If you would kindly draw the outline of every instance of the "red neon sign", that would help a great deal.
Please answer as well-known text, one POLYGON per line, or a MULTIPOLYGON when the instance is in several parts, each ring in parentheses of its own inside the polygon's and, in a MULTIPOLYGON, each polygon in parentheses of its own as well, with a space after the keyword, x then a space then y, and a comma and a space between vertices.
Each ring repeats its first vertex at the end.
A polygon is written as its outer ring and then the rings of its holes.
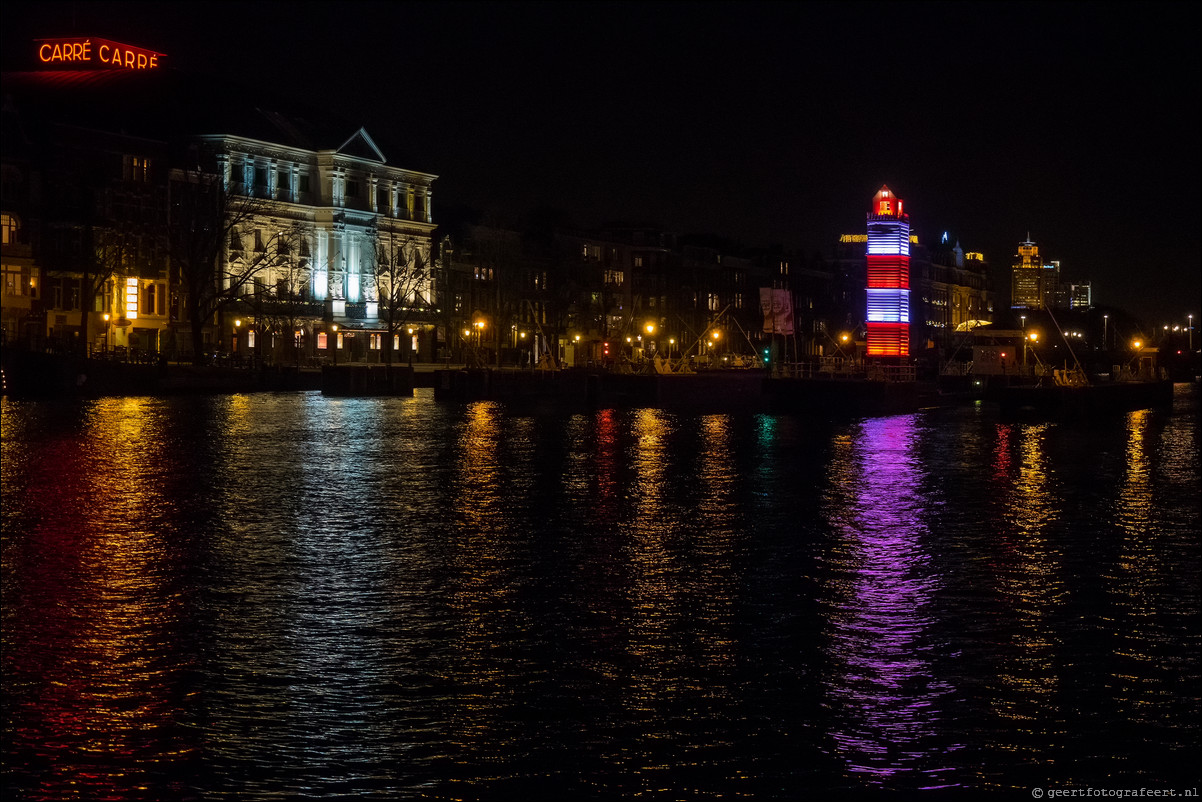
POLYGON ((140 70, 157 69, 164 55, 147 49, 99 38, 83 37, 36 40, 36 54, 38 62, 42 65, 83 69, 125 69, 140 70))

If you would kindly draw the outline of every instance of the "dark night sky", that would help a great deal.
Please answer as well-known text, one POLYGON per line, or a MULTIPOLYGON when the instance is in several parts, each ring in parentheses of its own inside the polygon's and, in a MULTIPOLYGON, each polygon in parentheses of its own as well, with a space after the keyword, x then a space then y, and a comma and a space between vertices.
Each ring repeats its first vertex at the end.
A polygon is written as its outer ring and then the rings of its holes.
POLYGON ((29 40, 41 36, 92 35, 160 50, 177 69, 238 78, 250 94, 264 89, 325 99, 331 110, 361 122, 384 143, 391 163, 439 174, 434 209, 451 204, 520 212, 539 203, 564 209, 583 227, 611 220, 645 221, 683 232, 720 233, 752 244, 827 251, 840 233, 862 232, 869 199, 884 182, 905 200, 916 231, 925 242, 950 229, 967 250, 981 250, 996 268, 1005 266, 1028 230, 1046 258, 1059 259, 1067 280, 1093 280, 1096 303, 1126 307, 1156 324, 1198 314, 1202 265, 1198 11, 1191 4, 836 4, 804 3, 743 4, 83 3, 8 4, 3 13, 5 68, 23 68, 29 40))

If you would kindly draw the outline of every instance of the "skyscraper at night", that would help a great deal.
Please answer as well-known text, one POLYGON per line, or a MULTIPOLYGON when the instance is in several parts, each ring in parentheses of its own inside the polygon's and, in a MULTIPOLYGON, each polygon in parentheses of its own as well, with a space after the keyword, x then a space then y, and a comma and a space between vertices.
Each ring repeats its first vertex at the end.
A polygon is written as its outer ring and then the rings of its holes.
POLYGON ((1048 306, 1056 306, 1055 297, 1058 291, 1060 270, 1058 261, 1053 261, 1047 264, 1041 262, 1038 246, 1028 236, 1027 240, 1020 243, 1012 265, 1011 280, 1011 308, 1039 309, 1048 306))
POLYGON ((909 355, 909 315, 910 231, 909 218, 903 211, 903 202, 884 184, 874 197, 867 220, 867 355, 878 357, 904 357, 909 355))

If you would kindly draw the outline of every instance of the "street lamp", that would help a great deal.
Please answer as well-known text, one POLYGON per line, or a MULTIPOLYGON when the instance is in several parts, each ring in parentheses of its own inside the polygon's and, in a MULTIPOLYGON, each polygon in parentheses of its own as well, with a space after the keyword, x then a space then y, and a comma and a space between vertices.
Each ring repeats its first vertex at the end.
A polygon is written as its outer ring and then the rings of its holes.
POLYGON ((1028 340, 1032 343, 1037 342, 1039 336, 1037 332, 1033 332, 1029 335, 1023 337, 1023 351, 1022 364, 1024 368, 1024 374, 1027 363, 1027 354, 1028 340))
POLYGON ((1193 314, 1187 315, 1188 321, 1188 346, 1191 353, 1192 353, 1192 328, 1193 330, 1192 322, 1193 314))
POLYGON ((413 337, 414 331, 413 327, 408 327, 407 332, 408 330, 409 338, 408 345, 409 357, 408 361, 409 367, 412 367, 413 361, 413 337))
POLYGON ((337 364, 338 326, 337 324, 332 324, 332 331, 334 343, 333 344, 333 365, 336 366, 337 364))
POLYGON ((1103 333, 1103 351, 1109 351, 1108 342, 1108 314, 1104 314, 1103 317, 1104 326, 1103 333))

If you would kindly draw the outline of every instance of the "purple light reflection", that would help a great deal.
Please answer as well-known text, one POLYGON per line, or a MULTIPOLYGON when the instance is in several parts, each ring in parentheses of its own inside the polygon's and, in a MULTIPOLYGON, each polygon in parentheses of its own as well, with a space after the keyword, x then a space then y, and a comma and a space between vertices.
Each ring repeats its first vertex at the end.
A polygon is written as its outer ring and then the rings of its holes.
POLYGON ((834 442, 831 483, 826 495, 826 515, 836 529, 836 540, 824 556, 824 601, 827 606, 829 672, 823 680, 834 723, 831 734, 836 750, 850 774, 863 776, 870 784, 913 788, 955 785, 940 776, 951 770, 941 755, 949 749, 937 743, 942 715, 940 700, 952 691, 948 684, 934 676, 931 663, 934 644, 926 634, 932 622, 931 599, 941 586, 925 547, 923 471, 917 455, 918 431, 915 415, 868 420, 834 442))

